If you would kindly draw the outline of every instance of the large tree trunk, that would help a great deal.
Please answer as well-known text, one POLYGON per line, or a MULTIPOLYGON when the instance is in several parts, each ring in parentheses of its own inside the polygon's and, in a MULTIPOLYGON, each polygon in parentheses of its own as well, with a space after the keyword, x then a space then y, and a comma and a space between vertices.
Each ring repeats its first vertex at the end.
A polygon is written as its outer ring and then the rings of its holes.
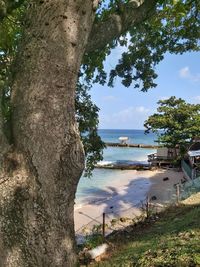
POLYGON ((13 146, 12 150, 6 157, 4 163, 4 175, 0 182, 0 266, 11 267, 36 267, 77 266, 74 237, 74 225, 73 210, 76 188, 84 166, 84 155, 75 120, 74 99, 77 77, 84 51, 94 18, 94 13, 91 0, 41 0, 33 0, 30 5, 26 19, 23 40, 15 67, 15 72, 12 93, 12 124, 13 146))

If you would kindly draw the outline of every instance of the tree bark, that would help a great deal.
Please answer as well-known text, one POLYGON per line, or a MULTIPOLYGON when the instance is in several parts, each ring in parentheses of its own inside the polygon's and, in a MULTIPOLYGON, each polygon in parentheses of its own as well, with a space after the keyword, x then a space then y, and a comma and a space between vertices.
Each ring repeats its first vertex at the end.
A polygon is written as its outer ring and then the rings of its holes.
MULTIPOLYGON (((1 169, 3 164, 3 160, 4 154, 6 154, 9 149, 9 144, 4 133, 4 124, 2 110, 0 106, 0 149, 1 147, 0 152, 0 171, 1 169)), ((0 86, 0 103, 2 103, 2 89, 0 86)), ((0 177, 1 179, 1 175, 0 177)))
POLYGON ((91 0, 62 0, 58 1, 52 0, 33 0, 30 5, 25 22, 23 41, 20 47, 20 52, 16 61, 11 100, 12 104, 12 120, 13 150, 7 156, 4 163, 4 170, 0 170, 4 177, 0 182, 0 266, 13 267, 35 267, 46 266, 51 267, 76 266, 77 260, 75 251, 73 210, 76 188, 84 166, 84 154, 75 119, 74 98, 77 78, 82 58, 93 22, 94 12, 91 0))

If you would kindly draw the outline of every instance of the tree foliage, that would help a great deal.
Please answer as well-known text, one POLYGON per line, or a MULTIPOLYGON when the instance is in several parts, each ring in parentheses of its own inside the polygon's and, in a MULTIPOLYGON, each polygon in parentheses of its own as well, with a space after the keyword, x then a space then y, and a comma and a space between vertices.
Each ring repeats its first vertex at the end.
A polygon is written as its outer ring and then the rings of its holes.
MULTIPOLYGON (((138 88, 143 91, 146 91, 150 88, 156 87, 155 79, 157 78, 156 65, 163 60, 166 52, 177 54, 181 54, 187 51, 199 51, 199 43, 200 33, 199 29, 200 25, 200 5, 199 1, 187 1, 179 0, 175 1, 169 0, 167 1, 157 1, 157 7, 152 16, 148 19, 136 25, 129 27, 127 36, 127 32, 126 32, 110 42, 102 49, 98 49, 86 55, 83 62, 84 71, 89 78, 93 78, 93 82, 97 82, 103 84, 107 84, 110 86, 114 86, 114 81, 118 76, 121 80, 122 84, 127 87, 131 86, 135 88, 138 88), (104 63, 107 56, 113 48, 120 47, 118 46, 123 46, 125 51, 122 55, 117 65, 107 74, 104 70, 104 63)), ((132 2, 130 1, 111 1, 109 6, 106 8, 104 7, 100 17, 96 18, 99 20, 105 20, 112 12, 123 13, 123 2, 132 2)))
POLYGON ((6 17, 14 11, 12 10, 14 10, 21 7, 21 6, 24 2, 24 0, 0 0, 0 20, 4 19, 4 17, 6 17))
POLYGON ((200 104, 192 104, 186 103, 183 99, 172 96, 169 99, 157 101, 159 106, 156 113, 152 115, 146 120, 144 125, 146 129, 146 133, 149 133, 150 131, 158 133, 158 141, 165 146, 170 147, 174 147, 178 144, 180 148, 181 156, 183 156, 187 148, 188 143, 196 136, 200 136, 200 127, 199 129, 200 122, 200 104))
POLYGON ((1 35, 0 42, 0 107, 3 115, 4 131, 7 138, 11 143, 11 135, 10 124, 11 118, 10 91, 10 87, 13 75, 13 71, 11 67, 15 58, 17 51, 18 42, 20 38, 21 34, 23 10, 24 9, 21 5, 20 8, 14 10, 11 15, 7 16, 0 25, 0 37, 1 35))
POLYGON ((98 114, 99 108, 93 103, 89 94, 90 86, 82 83, 81 84, 80 79, 77 84, 76 99, 75 98, 76 116, 79 127, 81 137, 84 147, 86 158, 86 166, 84 175, 90 177, 95 165, 97 162, 103 159, 103 149, 105 145, 98 134, 98 129, 97 129, 99 121, 98 118, 98 114))

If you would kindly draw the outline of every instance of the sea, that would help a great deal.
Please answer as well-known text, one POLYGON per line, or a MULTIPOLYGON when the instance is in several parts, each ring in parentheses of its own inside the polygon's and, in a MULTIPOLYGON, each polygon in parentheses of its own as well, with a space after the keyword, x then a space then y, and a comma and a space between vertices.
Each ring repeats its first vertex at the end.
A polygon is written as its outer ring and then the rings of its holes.
MULTIPOLYGON (((107 187, 118 180, 124 179, 124 171, 122 170, 100 169, 96 168, 93 172, 92 178, 89 178, 82 176, 79 182, 76 195, 76 203, 78 206, 86 204, 91 201, 89 200, 89 196, 93 195, 100 196, 101 192, 105 192, 106 187, 107 187)), ((133 148, 127 147, 108 147, 104 149, 103 160, 101 164, 111 163, 117 161, 130 162, 128 161, 134 162, 147 163, 148 155, 156 152, 156 149, 133 148)), ((147 144, 156 145, 156 135, 153 133, 145 134, 143 130, 138 130, 106 129, 100 129, 98 132, 104 142, 113 142, 119 143, 119 137, 124 136, 129 137, 129 143, 140 144, 147 144)))

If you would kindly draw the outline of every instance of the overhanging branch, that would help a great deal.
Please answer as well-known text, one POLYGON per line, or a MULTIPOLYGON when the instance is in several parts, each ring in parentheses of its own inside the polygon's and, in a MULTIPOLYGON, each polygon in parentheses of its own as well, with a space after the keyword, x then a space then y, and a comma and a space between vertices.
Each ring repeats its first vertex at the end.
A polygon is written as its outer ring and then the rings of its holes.
POLYGON ((138 6, 137 7, 136 2, 142 2, 140 1, 131 1, 125 4, 122 4, 116 12, 108 16, 105 20, 95 23, 93 26, 86 49, 86 53, 89 53, 95 50, 103 49, 105 46, 122 35, 122 34, 127 32, 130 27, 138 24, 144 21, 154 14, 156 5, 159 0, 144 0, 143 3, 138 6))

